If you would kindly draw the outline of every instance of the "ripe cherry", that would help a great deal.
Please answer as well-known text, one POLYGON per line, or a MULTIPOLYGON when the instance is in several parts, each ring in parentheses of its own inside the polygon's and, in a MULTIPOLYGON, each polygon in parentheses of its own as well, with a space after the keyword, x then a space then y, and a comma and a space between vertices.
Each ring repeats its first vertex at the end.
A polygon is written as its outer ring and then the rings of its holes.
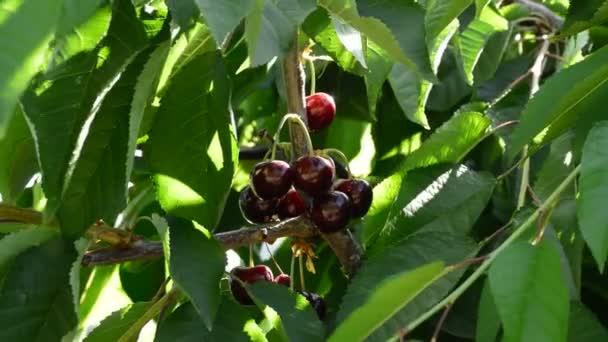
POLYGON ((255 195, 250 187, 246 187, 241 193, 239 199, 239 204, 243 217, 252 223, 266 223, 271 221, 272 217, 276 212, 278 203, 278 199, 265 200, 260 198, 255 195))
POLYGON ((279 201, 277 212, 280 219, 285 219, 299 216, 305 213, 307 208, 306 204, 302 198, 297 191, 292 189, 285 194, 279 201))
POLYGON ((251 184, 256 194, 263 199, 269 199, 281 197, 291 188, 292 184, 293 174, 288 163, 280 160, 273 160, 259 163, 253 169, 251 176, 251 184))
POLYGON ((277 275, 274 280, 275 283, 289 287, 291 286, 291 277, 288 275, 283 273, 278 275, 277 275))
POLYGON ((333 191, 326 194, 321 195, 313 199, 313 204, 311 212, 311 218, 313 222, 318 227, 321 232, 326 233, 336 232, 345 228, 350 218, 350 201, 344 193, 337 191, 333 191))
POLYGON ((314 196, 328 191, 332 183, 335 176, 335 169, 331 162, 327 159, 319 156, 303 156, 296 160, 293 167, 294 171, 294 184, 296 188, 312 196, 314 196))
POLYGON ((306 298, 311 305, 315 310, 320 320, 324 319, 326 312, 326 305, 322 297, 315 293, 308 292, 304 290, 297 290, 295 291, 299 293, 306 298))
POLYGON ((373 199, 373 193, 372 189, 367 181, 360 179, 349 179, 347 180, 339 181, 335 189, 346 194, 349 197, 351 205, 351 217, 362 217, 366 214, 370 207, 373 199))
POLYGON ((336 113, 336 106, 333 97, 325 93, 319 92, 306 97, 306 105, 308 124, 311 131, 318 131, 325 128, 330 125, 334 118, 336 113))
POLYGON ((253 301, 241 283, 236 278, 247 284, 253 284, 259 281, 264 281, 273 282, 273 275, 271 269, 264 265, 257 265, 252 267, 235 267, 230 273, 230 285, 231 291, 235 299, 240 303, 245 305, 249 305, 253 304, 253 301))

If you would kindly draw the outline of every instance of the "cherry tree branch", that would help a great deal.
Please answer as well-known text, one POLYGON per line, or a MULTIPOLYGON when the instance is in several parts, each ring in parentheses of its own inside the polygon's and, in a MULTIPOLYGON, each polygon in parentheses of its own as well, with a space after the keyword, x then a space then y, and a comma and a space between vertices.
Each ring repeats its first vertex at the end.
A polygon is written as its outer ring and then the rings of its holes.
MULTIPOLYGON (((298 217, 274 224, 251 227, 247 227, 215 234, 214 237, 225 249, 232 249, 257 243, 264 242, 270 243, 281 237, 290 237, 309 238, 317 235, 318 233, 311 221, 305 217, 298 217)), ((109 265, 136 260, 146 260, 155 259, 163 256, 163 248, 161 243, 157 241, 149 241, 141 239, 133 239, 132 242, 126 245, 116 245, 111 247, 90 251, 85 254, 82 261, 82 265, 87 266, 109 265)))

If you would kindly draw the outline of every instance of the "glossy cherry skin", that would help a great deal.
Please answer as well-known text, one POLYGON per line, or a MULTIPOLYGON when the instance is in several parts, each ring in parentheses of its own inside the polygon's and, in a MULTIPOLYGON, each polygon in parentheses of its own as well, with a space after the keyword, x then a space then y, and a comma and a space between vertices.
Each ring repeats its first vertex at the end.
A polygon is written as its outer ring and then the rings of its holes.
POLYGON ((275 283, 289 287, 291 286, 291 277, 288 275, 283 273, 278 275, 277 275, 274 280, 275 283))
POLYGON ((249 284, 253 284, 259 281, 264 281, 273 282, 273 274, 270 268, 264 265, 257 265, 252 267, 235 267, 230 273, 230 285, 231 291, 235 299, 240 303, 245 305, 249 305, 253 304, 253 301, 241 283, 235 279, 239 279, 243 282, 249 284))
POLYGON ((313 222, 319 229, 322 233, 330 233, 339 231, 346 228, 347 225, 350 218, 351 205, 347 195, 338 191, 333 191, 314 198, 311 213, 311 218, 313 222))
POLYGON ((305 213, 307 209, 307 205, 297 191, 292 189, 285 194, 279 201, 277 212, 280 219, 285 219, 299 216, 305 213))
POLYGON ((299 293, 306 298, 311 305, 315 310, 320 320, 323 320, 326 314, 326 305, 322 297, 315 293, 308 292, 303 290, 297 290, 295 291, 299 293))
POLYGON ((288 163, 280 160, 273 160, 271 161, 265 161, 257 164, 252 171, 251 176, 251 185, 258 196, 263 199, 271 199, 283 196, 291 188, 293 179, 293 173, 288 163))
POLYGON ((241 193, 239 199, 239 205, 242 214, 245 219, 252 223, 267 223, 272 220, 272 216, 276 214, 278 203, 278 199, 265 200, 256 196, 250 187, 246 187, 241 193))
POLYGON ((335 187, 335 190, 345 193, 349 197, 351 205, 351 217, 355 218, 362 217, 367 213, 371 205, 373 198, 373 192, 371 187, 367 181, 360 179, 348 179, 346 180, 340 180, 335 187))
POLYGON ((328 191, 332 185, 335 175, 335 169, 332 163, 328 159, 318 156, 302 156, 294 162, 293 168, 294 172, 294 186, 298 189, 312 196, 318 195, 328 191))
POLYGON ((336 111, 336 106, 333 97, 328 94, 321 92, 319 92, 306 97, 306 105, 308 124, 310 130, 314 132, 321 130, 329 126, 335 117, 336 111))

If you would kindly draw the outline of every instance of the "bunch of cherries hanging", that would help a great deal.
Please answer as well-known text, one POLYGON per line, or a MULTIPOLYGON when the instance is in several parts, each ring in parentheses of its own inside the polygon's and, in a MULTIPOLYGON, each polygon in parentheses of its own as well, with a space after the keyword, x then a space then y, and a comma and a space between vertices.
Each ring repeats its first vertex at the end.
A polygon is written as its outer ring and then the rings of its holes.
MULTIPOLYGON (((345 229, 350 219, 363 217, 371 206, 373 195, 371 187, 365 180, 353 178, 349 170, 347 179, 336 179, 336 169, 333 161, 326 153, 330 150, 338 154, 347 165, 348 161, 340 151, 330 149, 323 151, 316 151, 298 158, 290 164, 282 160, 274 160, 278 136, 277 132, 271 160, 262 161, 253 168, 251 175, 251 184, 241 192, 239 200, 240 209, 245 219, 252 223, 261 224, 306 215, 322 233, 333 233, 345 229)), ((268 281, 290 286, 291 280, 288 275, 282 274, 274 278, 270 269, 265 264, 251 267, 237 267, 231 273, 231 289, 235 298, 242 304, 253 304, 242 283, 254 283, 258 281, 268 281)), ((332 97, 325 93, 316 93, 306 98, 306 106, 308 122, 308 130, 315 132, 325 128, 333 121, 336 111, 335 103, 332 97)), ((324 316, 325 306, 321 297, 316 294, 298 290, 298 292, 306 297, 320 317, 324 316)), ((303 124, 300 117, 287 115, 279 127, 279 131, 287 119, 303 124)))

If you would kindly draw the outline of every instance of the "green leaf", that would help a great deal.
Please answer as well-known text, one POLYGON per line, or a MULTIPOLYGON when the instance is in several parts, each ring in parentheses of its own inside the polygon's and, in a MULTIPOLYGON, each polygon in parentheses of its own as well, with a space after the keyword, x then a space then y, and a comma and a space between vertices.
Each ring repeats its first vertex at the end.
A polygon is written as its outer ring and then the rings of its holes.
POLYGON ((570 310, 568 330, 568 342, 587 342, 604 341, 608 340, 608 329, 601 323, 593 312, 582 303, 577 301, 575 301, 570 303, 570 310))
POLYGON ((604 0, 588 0, 586 1, 572 1, 572 2, 568 9, 568 13, 562 30, 562 34, 567 35, 571 35, 585 30, 593 26, 601 24, 608 20, 608 1, 604 0))
POLYGON ((435 131, 418 149, 411 153, 401 166, 398 172, 387 178, 374 188, 374 201, 364 221, 364 241, 368 242, 371 237, 375 236, 377 231, 383 227, 388 217, 391 206, 396 198, 404 176, 408 171, 418 168, 445 163, 457 163, 483 139, 490 124, 490 120, 479 113, 473 112, 459 112, 435 131))
POLYGON ((364 40, 359 32, 349 25, 341 22, 342 21, 332 18, 331 22, 337 36, 340 41, 345 48, 352 54, 362 67, 367 68, 367 65, 365 59, 365 51, 363 47, 364 40))
POLYGON ((485 47, 490 38, 497 32, 506 31, 508 28, 508 21, 504 18, 495 10, 491 7, 486 7, 478 18, 474 19, 460 35, 458 41, 459 52, 467 82, 472 85, 474 81, 474 70, 485 47))
POLYGON ((104 5, 100 8, 104 1, 102 0, 86 1, 74 0, 65 0, 62 9, 58 24, 56 36, 51 54, 51 66, 57 65, 73 56, 79 52, 90 50, 94 48, 105 35, 109 27, 111 15, 111 10, 110 6, 104 5))
POLYGON ((325 9, 320 7, 309 15, 303 23, 301 27, 303 31, 321 47, 343 70, 353 73, 358 73, 361 67, 357 61, 357 58, 344 46, 333 25, 333 21, 325 9))
MULTIPOLYGON (((464 236, 445 231, 425 231, 410 235, 397 244, 369 257, 364 263, 348 287, 337 315, 337 322, 345 320, 349 315, 370 300, 373 289, 379 284, 396 275, 413 270, 426 264, 437 261, 441 261, 445 264, 453 264, 471 256, 477 248, 475 242, 464 236)), ((464 270, 453 272, 439 279, 415 298, 384 325, 367 339, 371 341, 385 341, 395 334, 395 327, 402 327, 413 320, 443 298, 456 283, 464 270)))
POLYGON ((427 3, 427 7, 425 19, 425 24, 427 37, 435 38, 472 3, 472 0, 429 0, 427 3))
POLYGON ((299 294, 294 293, 288 288, 282 285, 269 282, 258 282, 247 287, 249 293, 253 295, 254 300, 257 306, 262 310, 267 306, 273 309, 278 315, 288 341, 323 341, 324 333, 324 327, 314 310, 306 298, 299 294))
POLYGON ((130 179, 133 170, 134 158, 128 156, 134 156, 137 141, 145 113, 152 101, 155 94, 162 71, 162 67, 165 62, 167 56, 171 45, 171 41, 166 41, 154 49, 149 55, 146 53, 141 56, 141 60, 148 58, 138 76, 133 90, 133 94, 128 115, 129 119, 128 145, 126 154, 127 158, 126 163, 126 179, 130 179))
POLYGON ((489 279, 493 297, 503 324, 504 334, 504 341, 533 341, 537 342, 548 341, 557 342, 566 340, 567 336, 569 305, 569 297, 560 263, 560 255, 555 245, 543 240, 538 245, 534 246, 526 242, 516 242, 503 251, 495 260, 489 271, 489 279))
POLYGON ((246 342, 250 341, 245 330, 247 325, 256 324, 250 313, 243 307, 229 298, 225 297, 222 301, 220 306, 211 332, 201 328, 204 323, 194 307, 190 304, 183 304, 164 320, 160 323, 154 342, 160 342, 187 341, 225 341, 246 342))
POLYGON ((369 253, 380 253, 386 246, 394 244, 410 234, 418 230, 443 230, 465 235, 469 232, 487 205, 494 190, 495 178, 486 173, 477 173, 462 165, 451 168, 440 166, 413 170, 404 177, 402 185, 388 216, 387 222, 379 233, 378 239, 370 249, 369 253))
POLYGON ((95 266, 87 279, 88 286, 84 288, 80 297, 79 313, 80 315, 79 320, 81 323, 87 322, 89 317, 94 310, 95 306, 102 301, 99 300, 102 295, 104 290, 112 278, 116 271, 117 267, 116 265, 111 265, 107 266, 95 266))
POLYGON ((271 1, 261 0, 256 0, 256 4, 247 17, 246 22, 245 37, 247 44, 252 66, 258 66, 266 63, 276 56, 282 57, 289 49, 295 36, 297 26, 279 9, 278 5, 271 1))
POLYGON ((2 49, 0 53, 0 98, 0 138, 4 135, 5 130, 19 97, 26 87, 31 78, 38 70, 44 61, 47 44, 51 39, 56 27, 64 0, 35 1, 31 0, 19 0, 5 7, 3 3, 0 15, 3 19, 0 22, 0 45, 2 49))
POLYGON ((475 341, 480 342, 495 342, 501 326, 500 319, 493 299, 489 281, 486 280, 480 296, 476 327, 475 341))
POLYGON ((324 7, 334 16, 351 26, 383 49, 396 62, 404 64, 420 73, 425 78, 431 80, 435 79, 431 69, 428 54, 425 43, 424 20, 424 11, 419 5, 411 0, 387 3, 376 0, 359 3, 358 13, 352 0, 334 1, 322 0, 318 3, 324 7))
POLYGON ((195 228, 191 221, 172 217, 169 221, 169 242, 170 246, 169 267, 172 278, 191 300, 193 304, 210 332, 221 301, 219 284, 225 268, 226 258, 223 250, 219 244, 211 237, 207 231, 195 228))
POLYGON ((199 8, 202 15, 205 19, 209 27, 214 38, 218 45, 223 46, 230 33, 251 10, 257 0, 239 0, 227 1, 205 0, 195 0, 195 1, 199 8))
POLYGON ((196 57, 208 52, 216 50, 216 44, 212 37, 208 27, 203 24, 198 23, 186 34, 181 36, 176 42, 172 49, 179 49, 179 56, 172 67, 171 74, 174 75, 196 57))
MULTIPOLYGON (((574 168, 573 156, 572 153, 573 149, 572 142, 575 134, 567 133, 554 140, 550 145, 549 152, 536 176, 533 188, 536 194, 541 201, 545 201, 557 187, 568 175, 574 168)), ((574 185, 571 185, 572 191, 574 193, 574 185)))
POLYGON ((131 304, 113 313, 107 317, 94 329, 90 333, 84 340, 84 342, 95 342, 118 341, 133 324, 147 311, 150 306, 150 302, 140 302, 131 304))
POLYGON ((114 14, 103 49, 77 55, 44 77, 45 89, 28 89, 23 98, 25 112, 32 124, 41 166, 45 193, 48 198, 47 214, 54 214, 57 209, 62 228, 69 236, 78 236, 92 221, 102 218, 111 223, 126 201, 126 157, 129 104, 133 79, 139 71, 133 66, 123 77, 119 77, 126 66, 147 43, 147 34, 129 1, 114 1, 113 10, 114 14), (82 203, 89 204, 83 209, 82 203))
POLYGON ((329 338, 328 341, 359 341, 364 339, 370 335, 375 331, 419 294, 441 275, 444 267, 442 262, 435 262, 394 276, 379 284, 365 303, 354 311, 340 324, 329 338))
POLYGON ((69 281, 72 292, 72 296, 74 309, 78 317, 80 317, 81 277, 81 273, 82 263, 83 257, 89 246, 90 242, 87 238, 82 237, 74 242, 74 248, 77 254, 77 255, 71 266, 69 276, 69 281))
POLYGON ((196 220, 206 228, 213 230, 220 218, 231 183, 238 151, 232 130, 229 105, 229 86, 222 59, 217 51, 195 57, 174 76, 157 112, 154 125, 149 133, 149 145, 144 151, 151 170, 156 174, 154 177, 158 199, 165 211, 180 216, 196 220), (193 100, 184 101, 185 97, 193 100))
POLYGON ((39 226, 35 226, 17 231, 6 235, 0 239, 0 269, 4 268, 12 259, 31 247, 37 246, 57 236, 59 231, 56 229, 39 226))
POLYGON ((166 3, 175 21, 180 27, 183 31, 187 31, 191 26, 195 25, 197 19, 200 15, 200 12, 194 0, 166 0, 166 3))
MULTIPOLYGON (((395 64, 392 69, 388 79, 399 104, 403 111, 410 121, 420 124, 423 128, 430 129, 425 112, 425 107, 433 85, 420 77, 411 70, 407 69, 403 64, 395 64)), ((433 66, 433 70, 436 72, 449 41, 456 32, 458 28, 458 21, 453 21, 440 32, 439 32, 429 44, 433 66)))
POLYGON ((385 51, 384 51, 374 43, 368 40, 367 42, 366 57, 368 69, 364 76, 367 94, 367 99, 369 111, 372 120, 376 121, 376 109, 384 84, 387 79, 392 68, 393 64, 387 56, 385 51))
POLYGON ((3 165, 0 169, 0 193, 2 196, 2 201, 8 203, 15 203, 19 195, 25 187, 27 183, 38 169, 34 142, 20 106, 17 106, 15 115, 12 115, 7 124, 6 136, 0 138, 0 159, 3 165))
POLYGON ((608 45, 588 56, 581 62, 562 70, 547 80, 529 102, 521 116, 520 122, 511 136, 511 142, 507 154, 512 160, 518 152, 533 139, 536 144, 543 144, 559 136, 567 130, 574 126, 599 120, 606 117, 605 112, 596 110, 603 106, 604 101, 608 96, 608 66, 605 62, 608 58, 608 45), (586 75, 581 79, 580 75, 586 75))
POLYGON ((492 0, 475 0, 476 12, 476 16, 479 17, 485 8, 490 2, 492 0))
POLYGON ((601 272, 603 272, 608 254, 608 216, 603 207, 603 202, 608 194, 608 152, 606 148, 608 141, 608 121, 601 121, 590 132, 584 144, 581 165, 581 173, 579 183, 579 195, 577 201, 577 214, 582 234, 594 257, 601 272))
POLYGON ((47 242, 39 247, 34 247, 19 255, 13 262, 5 276, 0 291, 0 326, 4 328, 0 330, 0 341, 40 341, 57 342, 77 325, 77 317, 74 309, 71 290, 69 284, 69 274, 71 265, 76 256, 71 243, 58 238, 47 242))

